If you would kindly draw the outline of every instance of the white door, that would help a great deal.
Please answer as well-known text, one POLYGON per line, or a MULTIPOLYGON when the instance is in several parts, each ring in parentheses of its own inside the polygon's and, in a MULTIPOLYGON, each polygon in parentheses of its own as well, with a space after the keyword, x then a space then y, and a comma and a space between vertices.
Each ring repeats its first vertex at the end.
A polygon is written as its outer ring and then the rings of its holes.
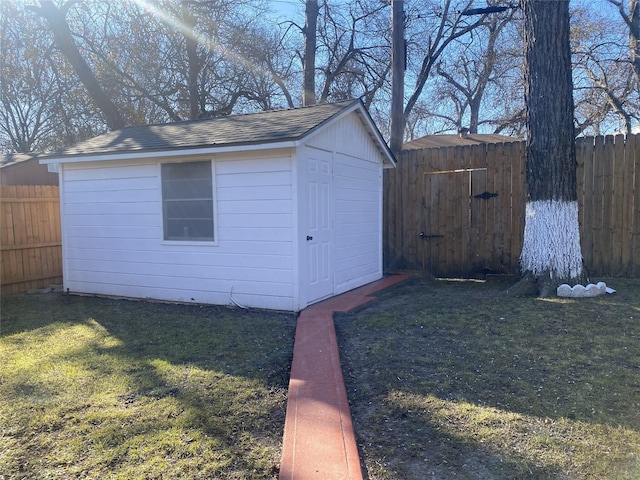
POLYGON ((308 295, 307 300, 309 304, 333 295, 332 251, 331 247, 332 227, 332 154, 321 150, 307 149, 307 162, 308 228, 306 236, 308 279, 308 295))

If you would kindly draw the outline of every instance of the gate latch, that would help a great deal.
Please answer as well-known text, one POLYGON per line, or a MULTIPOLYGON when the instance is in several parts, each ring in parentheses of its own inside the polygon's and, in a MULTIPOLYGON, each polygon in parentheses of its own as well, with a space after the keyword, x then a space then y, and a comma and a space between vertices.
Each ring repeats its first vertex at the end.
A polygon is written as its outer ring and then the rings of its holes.
POLYGON ((433 234, 426 234, 425 232, 421 232, 420 231, 419 236, 426 239, 431 238, 440 238, 444 237, 443 235, 433 234))

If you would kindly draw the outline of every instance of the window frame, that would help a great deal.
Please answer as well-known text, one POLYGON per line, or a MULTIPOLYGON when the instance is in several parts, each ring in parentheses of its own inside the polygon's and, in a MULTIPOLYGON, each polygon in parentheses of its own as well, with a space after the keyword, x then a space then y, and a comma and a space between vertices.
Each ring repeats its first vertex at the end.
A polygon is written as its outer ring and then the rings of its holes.
POLYGON ((162 245, 199 246, 218 246, 218 230, 217 205, 215 163, 213 159, 194 160, 190 159, 188 160, 173 160, 159 163, 158 167, 160 206, 161 231, 160 232, 162 245), (172 165, 185 164, 190 164, 193 163, 209 163, 211 171, 211 190, 212 216, 211 218, 213 239, 203 239, 187 238, 183 239, 177 238, 166 238, 166 223, 165 202, 163 172, 163 165, 172 164, 172 165))

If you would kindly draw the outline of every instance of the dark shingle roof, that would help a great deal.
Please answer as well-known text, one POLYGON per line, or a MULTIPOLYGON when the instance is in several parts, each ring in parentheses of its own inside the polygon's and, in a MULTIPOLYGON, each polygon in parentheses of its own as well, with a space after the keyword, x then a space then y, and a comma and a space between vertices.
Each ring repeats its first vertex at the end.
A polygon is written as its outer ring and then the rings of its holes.
POLYGON ((93 138, 58 152, 50 157, 82 156, 130 152, 157 151, 241 145, 260 144, 300 139, 346 109, 360 103, 359 101, 345 101, 286 110, 276 110, 251 114, 233 115, 209 119, 152 125, 131 126, 93 138))

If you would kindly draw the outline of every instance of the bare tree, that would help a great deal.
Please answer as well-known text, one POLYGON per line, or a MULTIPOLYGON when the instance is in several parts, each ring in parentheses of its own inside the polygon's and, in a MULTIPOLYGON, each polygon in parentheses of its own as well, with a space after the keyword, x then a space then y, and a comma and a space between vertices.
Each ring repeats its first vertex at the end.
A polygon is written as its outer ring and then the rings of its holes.
POLYGON ((387 5, 378 1, 368 1, 358 0, 345 5, 333 6, 326 2, 322 5, 318 26, 318 38, 317 69, 320 74, 320 88, 319 103, 344 99, 362 97, 367 104, 371 104, 375 95, 384 85, 390 68, 389 43, 389 26, 386 14, 387 5))
POLYGON ((82 87, 66 61, 52 46, 47 24, 43 19, 18 2, 0 2, 0 100, 0 144, 3 151, 24 153, 51 150, 105 131, 103 127, 94 125, 91 120, 95 112, 82 87))
POLYGON ((612 5, 616 6, 621 16, 628 28, 629 60, 635 73, 637 88, 640 88, 640 0, 627 0, 626 4, 624 0, 608 0, 612 5))
POLYGON ((446 80, 448 95, 455 105, 456 117, 451 119, 455 127, 467 127, 470 133, 477 133, 481 120, 481 110, 487 91, 493 84, 497 84, 500 80, 513 65, 505 62, 505 59, 513 58, 503 52, 504 43, 501 43, 500 35, 504 28, 512 22, 514 13, 511 9, 508 14, 499 16, 495 14, 491 15, 485 24, 475 30, 471 41, 460 46, 459 54, 447 56, 446 66, 442 60, 436 64, 436 70, 439 75, 446 80), (463 125, 463 117, 468 113, 468 124, 463 125))
POLYGON ((487 15, 483 14, 470 20, 461 13, 472 5, 474 1, 456 2, 449 0, 442 2, 431 2, 415 12, 408 14, 408 23, 413 24, 411 28, 407 27, 408 36, 407 43, 410 57, 419 59, 416 70, 412 74, 415 79, 414 86, 407 100, 404 110, 404 116, 405 122, 419 99, 434 68, 451 43, 471 32, 486 21, 487 15))
POLYGON ((635 75, 629 57, 629 48, 625 32, 626 26, 622 19, 596 13, 592 9, 578 8, 572 11, 572 42, 575 88, 574 92, 577 130, 578 135, 583 132, 598 133, 609 125, 618 123, 624 131, 630 132, 633 125, 638 121, 640 114, 640 98, 635 75))
POLYGON ((65 17, 69 8, 77 2, 73 0, 68 1, 61 7, 57 8, 52 0, 41 0, 38 12, 47 21, 56 44, 71 65, 93 100, 105 116, 106 122, 112 131, 123 127, 125 123, 115 104, 103 88, 100 82, 89 65, 81 54, 74 40, 70 29, 65 17))

